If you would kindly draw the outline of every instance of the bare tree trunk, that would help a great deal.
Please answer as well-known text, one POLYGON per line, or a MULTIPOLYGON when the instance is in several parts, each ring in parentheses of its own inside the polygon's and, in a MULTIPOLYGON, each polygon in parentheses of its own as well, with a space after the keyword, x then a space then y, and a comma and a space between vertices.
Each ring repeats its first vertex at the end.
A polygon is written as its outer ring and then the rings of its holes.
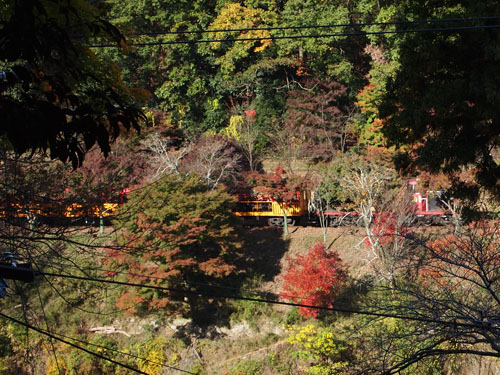
POLYGON ((289 235, 288 224, 288 220, 287 216, 286 211, 283 206, 283 202, 281 205, 280 203, 280 207, 282 211, 284 220, 283 226, 284 230, 284 235, 287 236, 289 235))
POLYGON ((104 233, 104 218, 102 212, 100 212, 99 219, 99 233, 102 234, 104 233))

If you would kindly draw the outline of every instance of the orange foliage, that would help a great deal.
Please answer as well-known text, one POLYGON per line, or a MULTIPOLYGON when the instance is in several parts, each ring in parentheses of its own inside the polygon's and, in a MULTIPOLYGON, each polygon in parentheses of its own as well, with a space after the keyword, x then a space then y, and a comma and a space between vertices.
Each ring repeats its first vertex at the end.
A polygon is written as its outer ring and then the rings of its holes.
POLYGON ((485 278, 494 278, 500 269, 500 245, 499 228, 495 223, 479 220, 462 229, 462 234, 450 234, 439 239, 428 242, 425 262, 419 276, 426 284, 454 290, 465 288, 470 283, 483 286, 485 278))

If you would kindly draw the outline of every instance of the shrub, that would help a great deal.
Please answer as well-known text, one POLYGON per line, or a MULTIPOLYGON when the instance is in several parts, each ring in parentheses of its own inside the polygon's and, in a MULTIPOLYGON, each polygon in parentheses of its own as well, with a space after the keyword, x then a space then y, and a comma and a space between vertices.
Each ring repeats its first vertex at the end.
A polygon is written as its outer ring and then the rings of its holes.
MULTIPOLYGON (((326 251, 324 243, 318 242, 304 255, 299 255, 294 258, 288 258, 289 265, 283 277, 284 284, 282 296, 286 299, 297 303, 314 306, 323 306, 332 307, 332 301, 338 296, 340 288, 343 287, 347 274, 346 268, 335 251, 331 252, 326 251)), ((317 317, 319 313, 318 309, 299 306, 299 313, 305 317, 317 317)))
POLYGON ((325 328, 320 328, 312 324, 300 328, 293 326, 289 327, 291 333, 286 341, 300 349, 295 353, 298 358, 305 362, 310 363, 310 368, 304 369, 306 373, 314 375, 327 375, 340 374, 347 365, 346 356, 348 348, 342 341, 337 339, 331 331, 325 328))

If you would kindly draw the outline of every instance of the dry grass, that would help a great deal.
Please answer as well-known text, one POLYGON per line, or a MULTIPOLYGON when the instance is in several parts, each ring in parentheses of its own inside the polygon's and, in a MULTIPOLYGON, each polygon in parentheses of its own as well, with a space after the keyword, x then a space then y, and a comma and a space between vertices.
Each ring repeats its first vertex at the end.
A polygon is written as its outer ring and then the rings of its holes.
MULTIPOLYGON (((271 244, 276 243, 277 239, 272 240, 270 237, 266 241, 262 236, 278 237, 282 239, 282 244, 286 245, 286 249, 279 249, 275 248, 274 251, 281 254, 280 258, 273 261, 275 263, 275 271, 272 276, 265 285, 265 290, 276 293, 281 289, 281 272, 286 267, 287 257, 303 253, 312 247, 316 242, 323 241, 323 233, 322 228, 314 227, 291 227, 289 236, 286 239, 282 234, 281 229, 277 229, 260 233, 260 241, 271 244)), ((369 266, 367 261, 368 253, 361 243, 364 239, 360 228, 354 227, 340 227, 338 228, 327 228, 327 239, 328 249, 337 251, 340 257, 348 266, 351 276, 355 278, 370 271, 369 266)), ((261 250, 269 254, 273 251, 271 246, 261 250)))

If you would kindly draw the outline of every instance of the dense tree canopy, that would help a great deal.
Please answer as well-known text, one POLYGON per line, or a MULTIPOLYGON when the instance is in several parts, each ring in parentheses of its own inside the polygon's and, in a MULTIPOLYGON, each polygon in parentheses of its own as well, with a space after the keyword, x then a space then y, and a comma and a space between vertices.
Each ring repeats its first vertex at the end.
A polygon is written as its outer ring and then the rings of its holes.
MULTIPOLYGON (((384 0, 212 0, 208 1, 110 0, 0 0, 0 103, 1 197, 9 210, 0 213, 2 246, 30 259, 57 260, 52 266, 67 273, 56 286, 84 300, 79 286, 61 284, 72 274, 103 273, 108 280, 140 283, 145 288, 115 287, 110 305, 136 313, 153 312, 170 319, 176 314, 207 312, 207 304, 229 319, 232 302, 185 295, 201 285, 250 296, 257 281, 275 281, 284 252, 293 252, 294 234, 278 238, 273 228, 250 228, 241 239, 236 234, 229 187, 247 177, 244 187, 253 189, 255 215, 272 199, 282 208, 270 221, 277 224, 292 221, 288 209, 301 190, 315 190, 308 214, 323 226, 324 241, 307 254, 291 257, 281 296, 295 302, 341 305, 376 317, 319 314, 318 327, 297 328, 287 342, 303 348, 298 352, 278 349, 287 363, 297 353, 311 373, 444 373, 443 356, 467 353, 499 357, 498 228, 483 223, 467 226, 460 221, 461 201, 447 201, 454 226, 436 231, 412 230, 416 204, 403 179, 416 173, 429 190, 455 189, 455 181, 467 182, 475 194, 484 186, 499 197, 499 67, 498 1, 440 0, 410 1, 384 0), (121 189, 140 183, 115 219, 113 236, 76 228, 66 253, 63 236, 51 221, 36 223, 34 206, 55 203, 68 214, 66 202, 88 201, 98 205, 121 189), (352 276, 328 248, 326 225, 355 224, 346 233, 359 235, 346 251, 367 266, 350 268, 352 276), (136 86, 148 92, 147 113, 154 129, 147 137, 124 138, 110 147, 110 141, 125 129, 138 128, 143 115, 137 103, 136 86), (50 151, 51 156, 81 167, 74 173, 63 163, 51 164, 43 154, 29 157, 28 151, 50 151), (252 290, 230 282, 250 275, 252 290), (78 269, 75 250, 92 258, 78 269), (265 260, 265 267, 253 267, 251 256, 265 260), (106 254, 99 245, 80 243, 80 237, 107 247, 106 254), (239 241, 244 241, 245 255, 238 253, 239 241), (15 204, 30 200, 34 205, 15 204)), ((237 303, 246 318, 263 304, 246 299, 237 303)), ((301 317, 279 309, 279 321, 299 321, 301 317)), ((264 360, 278 372, 273 352, 264 360)), ((316 316, 316 310, 300 309, 304 316, 316 316)), ((55 357, 48 368, 61 373, 55 357)), ((23 318, 34 321, 45 314, 34 313, 23 318)), ((7 329, 0 327, 0 347, 7 329)), ((84 318, 77 332, 88 329, 84 318)), ((112 372, 94 361, 100 372, 112 372)), ((294 367, 282 367, 283 372, 294 373, 294 367)), ((93 362, 83 358, 81 369, 93 362)), ((143 348, 153 356, 157 348, 143 348)))
POLYGON ((98 40, 107 40, 124 47, 125 40, 115 27, 105 20, 104 15, 86 1, 76 0, 52 0, 36 1, 2 0, 0 4, 2 11, 0 18, 0 110, 2 114, 0 133, 3 143, 18 153, 37 150, 50 151, 50 157, 72 162, 74 166, 80 165, 87 150, 96 143, 106 155, 110 150, 109 142, 124 129, 139 128, 143 116, 136 102, 136 95, 122 83, 117 68, 96 57, 89 45, 98 40))
MULTIPOLYGON (((233 262, 238 253, 234 251, 238 245, 231 212, 233 198, 220 188, 212 189, 195 176, 187 178, 176 175, 167 175, 151 185, 132 194, 128 203, 123 206, 121 215, 115 224, 124 229, 124 239, 128 247, 132 246, 133 252, 121 249, 109 251, 110 259, 130 270, 129 279, 136 281, 145 281, 158 285, 178 286, 182 282, 205 282, 230 275, 235 269, 233 262)), ((132 311, 142 308, 151 310, 182 309, 178 304, 179 297, 166 292, 131 290, 122 295, 119 305, 132 311)), ((193 299, 190 304, 195 304, 197 299, 193 299)))
MULTIPOLYGON (((399 166, 412 167, 407 173, 415 173, 415 168, 452 173, 463 167, 475 167, 478 181, 498 195, 498 164, 495 158, 498 146, 498 132, 496 104, 498 34, 493 26, 496 20, 481 18, 498 12, 496 2, 483 4, 465 0, 458 2, 430 0, 423 3, 390 1, 359 0, 346 2, 294 1, 193 2, 188 5, 132 1, 124 7, 119 1, 109 0, 113 21, 131 33, 138 44, 125 59, 108 50, 100 52, 112 56, 125 70, 126 81, 144 86, 154 94, 152 105, 168 111, 168 121, 179 125, 190 134, 199 134, 208 129, 219 131, 229 125, 232 111, 251 106, 257 114, 254 126, 262 133, 259 142, 269 141, 269 134, 289 120, 286 113, 297 94, 307 86, 306 82, 339 82, 344 88, 350 115, 346 119, 345 130, 354 131, 350 147, 360 140, 363 147, 396 145, 400 149, 399 166), (239 42, 234 39, 252 39, 239 42)), ((333 114, 330 122, 340 124, 342 115, 335 115, 335 104, 324 102, 323 113, 333 114)), ((323 101, 314 91, 306 91, 310 103, 323 101)), ((344 150, 341 137, 332 147, 344 150)))
MULTIPOLYGON (((477 178, 480 184, 490 189, 496 196, 500 196, 500 169, 496 155, 500 143, 499 80, 499 67, 500 35, 497 30, 489 28, 498 21, 492 20, 470 22, 456 22, 441 23, 435 26, 428 24, 427 28, 451 28, 451 31, 407 34, 401 37, 399 48, 399 66, 393 79, 388 80, 387 93, 382 104, 382 117, 387 117, 389 123, 384 132, 394 144, 401 147, 403 164, 422 167, 433 172, 455 172, 466 166, 475 165, 477 178), (472 30, 456 30, 462 27, 470 27, 472 30)), ((413 19, 458 18, 497 15, 500 10, 500 4, 495 2, 456 1, 433 1, 406 3, 399 8, 398 15, 413 19)), ((409 27, 401 25, 401 31, 409 27)))

